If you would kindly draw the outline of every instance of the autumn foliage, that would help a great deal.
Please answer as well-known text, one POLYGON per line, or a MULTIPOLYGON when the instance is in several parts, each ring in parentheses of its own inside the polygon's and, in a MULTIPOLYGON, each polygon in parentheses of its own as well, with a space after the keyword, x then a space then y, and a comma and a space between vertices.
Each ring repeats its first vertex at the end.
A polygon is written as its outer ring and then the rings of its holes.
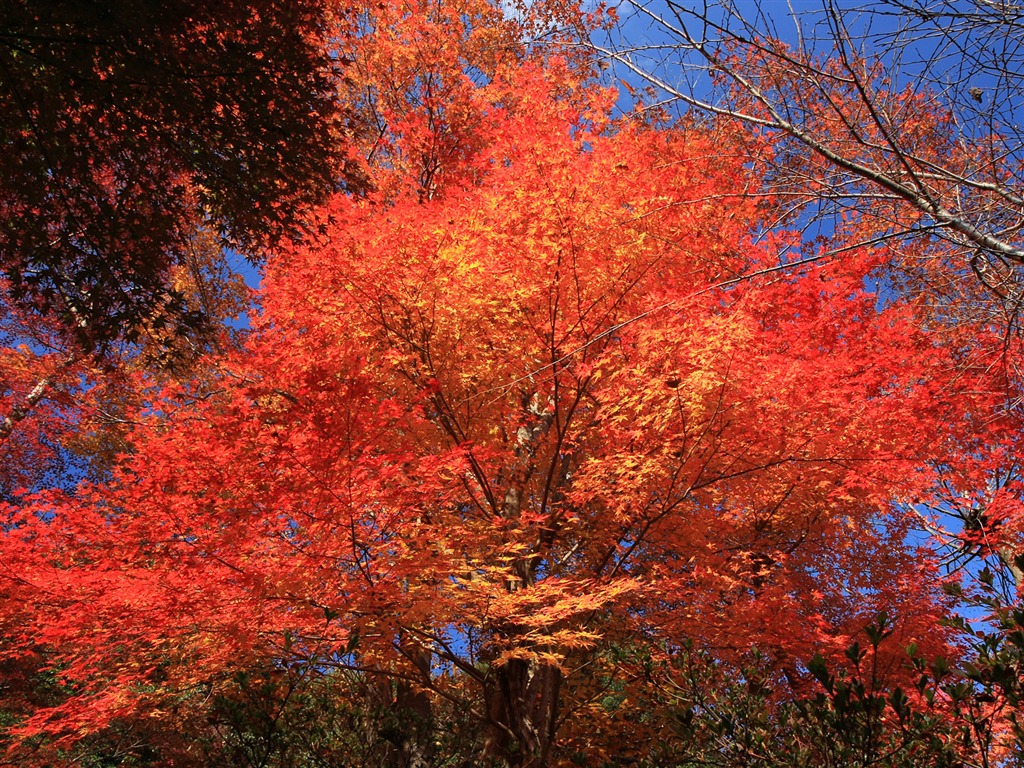
MULTIPOLYGON (((294 746, 342 764, 446 765, 460 749, 473 765, 542 766, 652 759, 700 660, 709 680, 748 682, 765 714, 820 689, 827 665, 861 664, 847 648, 867 628, 882 626, 871 645, 871 686, 910 690, 913 706, 955 719, 954 707, 928 696, 903 648, 929 659, 961 652, 956 629, 940 625, 952 601, 932 550, 915 542, 920 510, 953 473, 968 483, 983 453, 1011 428, 989 417, 1000 399, 984 367, 962 364, 963 348, 932 332, 915 303, 871 290, 886 270, 884 251, 847 248, 841 261, 819 258, 831 245, 772 227, 782 203, 765 194, 748 158, 771 149, 746 133, 712 125, 655 126, 611 116, 615 94, 596 86, 579 63, 550 55, 539 66, 489 8, 448 38, 417 36, 442 22, 387 7, 373 23, 401 40, 369 39, 342 86, 367 95, 381 134, 364 146, 371 185, 362 195, 337 194, 310 217, 314 239, 279 246, 268 260, 250 333, 241 345, 222 345, 186 375, 135 378, 126 450, 102 480, 59 491, 31 483, 6 499, 0 596, 0 650, 18 682, 8 697, 12 758, 26 765, 72 763, 91 751, 152 764, 281 764, 294 746), (801 264, 787 266, 779 254, 799 252, 801 264), (270 745, 259 763, 252 744, 270 745)), ((38 358, 36 377, 62 363, 38 358)))

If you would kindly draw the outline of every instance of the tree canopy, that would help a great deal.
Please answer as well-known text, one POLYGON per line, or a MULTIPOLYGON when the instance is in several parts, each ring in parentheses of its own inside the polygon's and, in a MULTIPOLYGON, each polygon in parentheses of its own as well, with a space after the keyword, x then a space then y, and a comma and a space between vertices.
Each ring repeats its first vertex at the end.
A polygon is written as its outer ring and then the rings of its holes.
MULTIPOLYGON (((317 137, 358 167, 359 190, 339 188, 316 206, 258 220, 266 257, 249 328, 174 367, 158 364, 161 350, 182 340, 147 321, 155 340, 107 366, 61 344, 59 318, 35 325, 13 284, 6 296, 4 381, 9 393, 0 580, 0 663, 8 681, 0 702, 8 759, 22 765, 449 766, 1014 766, 1019 757, 1023 618, 1013 578, 1021 572, 1016 343, 981 308, 987 296, 954 317, 924 297, 894 258, 892 232, 867 215, 804 233, 776 168, 790 161, 788 137, 693 113, 672 121, 648 109, 622 113, 579 38, 615 17, 554 4, 514 9, 468 0, 347 10, 322 27, 280 22, 343 70, 329 99, 359 115, 360 130, 317 137), (56 484, 38 468, 77 456, 95 470, 56 484), (299 215, 305 237, 269 236, 299 215), (987 558, 1008 576, 972 565, 987 558)), ((192 255, 205 278, 177 286, 224 317, 242 296, 218 273, 212 212, 192 255)), ((916 106, 942 154, 941 112, 923 91, 916 106)), ((963 245, 938 239, 919 246, 930 257, 963 245)), ((214 194, 192 175, 183 196, 214 194)), ((287 142, 265 172, 283 172, 287 142)))

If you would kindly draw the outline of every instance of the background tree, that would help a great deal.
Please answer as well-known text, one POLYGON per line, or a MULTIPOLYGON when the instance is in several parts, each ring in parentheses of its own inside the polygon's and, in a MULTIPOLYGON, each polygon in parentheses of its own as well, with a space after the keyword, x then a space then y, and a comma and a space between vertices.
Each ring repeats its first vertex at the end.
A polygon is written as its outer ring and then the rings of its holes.
POLYGON ((11 296, 24 306, 55 315, 90 350, 120 337, 137 338, 145 325, 177 325, 194 331, 203 310, 174 289, 168 274, 174 265, 187 265, 190 241, 199 226, 216 232, 225 242, 252 255, 281 238, 301 235, 301 212, 340 186, 363 185, 348 156, 347 133, 353 130, 352 112, 339 100, 338 85, 344 65, 331 55, 331 40, 347 35, 344 13, 325 2, 216 3, 60 2, 15 0, 0 11, 0 111, 2 124, 0 264, 11 296))
POLYGON ((830 216, 834 224, 849 216, 872 217, 869 226, 895 249, 915 240, 939 240, 956 248, 942 250, 962 273, 969 267, 990 291, 1012 301, 1014 276, 1024 257, 1019 241, 1022 139, 1019 130, 1021 52, 1015 42, 1021 19, 1015 4, 959 2, 955 0, 884 0, 865 9, 830 0, 800 6, 792 13, 775 6, 740 6, 728 1, 695 4, 629 2, 637 21, 651 23, 650 40, 625 40, 616 51, 602 50, 629 70, 658 86, 668 98, 710 114, 736 119, 777 136, 769 157, 771 189, 787 197, 788 211, 830 216))
POLYGON ((948 0, 884 0, 866 7, 833 0, 791 6, 724 2, 686 3, 632 0, 618 43, 597 50, 655 88, 645 101, 675 105, 713 120, 733 121, 760 135, 773 137, 768 151, 750 159, 764 169, 765 193, 784 199, 779 220, 838 239, 830 257, 843 258, 847 248, 863 242, 884 247, 887 257, 873 277, 890 291, 914 297, 924 318, 959 348, 958 363, 966 376, 977 376, 979 388, 1003 392, 995 410, 976 414, 980 423, 1002 422, 1003 434, 985 446, 967 439, 962 456, 985 457, 972 466, 944 467, 940 484, 945 501, 932 507, 926 526, 948 546, 951 565, 983 553, 1020 583, 1014 556, 1021 551, 1020 476, 1015 459, 1021 401, 1020 288, 1024 251, 1021 240, 1024 144, 1021 133, 1022 85, 1021 10, 1015 3, 948 0))
POLYGON ((650 766, 714 766, 718 768, 815 768, 822 766, 861 768, 925 768, 1014 765, 1002 733, 997 734, 999 706, 1011 706, 1004 700, 994 707, 993 686, 980 687, 942 656, 927 660, 911 645, 902 663, 915 673, 906 687, 878 677, 881 647, 890 641, 883 616, 848 647, 845 659, 829 663, 817 656, 808 663, 813 682, 795 698, 780 697, 769 664, 755 651, 738 667, 729 666, 686 643, 664 664, 644 662, 658 683, 640 691, 646 716, 660 720, 655 742, 639 762, 650 766))
POLYGON ((138 343, 110 342, 101 361, 84 353, 57 320, 21 308, 8 292, 0 292, 0 423, 0 495, 10 503, 27 488, 62 487, 69 490, 85 478, 100 480, 116 461, 118 455, 130 450, 128 435, 136 417, 160 384, 175 381, 193 396, 200 397, 219 386, 205 354, 238 343, 239 333, 224 325, 249 307, 252 292, 230 268, 214 234, 200 231, 188 240, 184 263, 172 268, 166 278, 170 288, 201 309, 211 329, 221 327, 216 333, 184 336, 167 327, 151 323, 141 328, 138 343))

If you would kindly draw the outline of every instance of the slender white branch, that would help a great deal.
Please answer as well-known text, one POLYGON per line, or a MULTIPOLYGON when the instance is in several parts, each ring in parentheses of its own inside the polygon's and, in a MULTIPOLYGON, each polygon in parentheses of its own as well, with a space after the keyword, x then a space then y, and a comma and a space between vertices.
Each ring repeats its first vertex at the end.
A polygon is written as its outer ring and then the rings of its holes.
POLYGON ((52 372, 41 378, 24 398, 11 409, 10 413, 0 419, 0 442, 6 441, 20 422, 26 418, 36 405, 45 398, 52 387, 58 374, 70 368, 78 359, 78 354, 71 354, 52 372))

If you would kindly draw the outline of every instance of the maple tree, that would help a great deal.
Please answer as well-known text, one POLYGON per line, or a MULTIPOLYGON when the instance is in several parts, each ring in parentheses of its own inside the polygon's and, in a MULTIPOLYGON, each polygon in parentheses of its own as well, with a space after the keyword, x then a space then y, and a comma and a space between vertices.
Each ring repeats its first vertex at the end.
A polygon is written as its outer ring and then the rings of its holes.
POLYGON ((903 301, 881 307, 863 283, 884 256, 868 247, 851 251, 843 262, 780 271, 776 254, 796 236, 762 231, 773 207, 745 191, 761 187, 747 166, 749 136, 691 126, 665 132, 607 118, 613 94, 593 90, 551 59, 547 70, 506 68, 472 92, 467 130, 487 126, 453 169, 424 180, 422 164, 389 163, 379 197, 335 197, 321 213, 323 241, 281 249, 266 266, 259 317, 243 350, 221 356, 222 392, 199 400, 172 383, 153 407, 160 413, 138 429, 113 481, 67 494, 45 493, 10 509, 4 547, 16 579, 5 580, 5 603, 18 606, 14 652, 40 653, 69 685, 66 700, 26 715, 16 732, 56 750, 131 718, 177 722, 214 692, 227 697, 238 673, 261 669, 324 678, 352 671, 404 725, 391 743, 409 764, 429 765, 441 708, 451 706, 480 734, 479 760, 518 766, 601 758, 643 741, 645 724, 603 704, 611 691, 645 686, 642 670, 617 660, 616 649, 641 646, 657 657, 689 637, 725 662, 739 663, 753 645, 769 654, 775 685, 800 691, 813 653, 840 659, 849 639, 884 609, 897 618, 895 634, 933 654, 951 650, 935 626, 945 602, 931 558, 908 544, 909 513, 892 503, 932 487, 926 462, 953 448, 965 398, 956 380, 941 380, 943 352, 903 301))
MULTIPOLYGON (((999 760, 1019 704, 1019 616, 993 585, 984 598, 998 622, 960 674, 937 660, 968 656, 968 625, 941 624, 958 595, 931 551, 911 538, 926 508, 976 510, 979 527, 955 534, 971 550, 1013 561, 1020 533, 1012 460, 1018 423, 1004 404, 1014 382, 992 358, 1000 328, 974 321, 955 331, 909 292, 880 296, 868 288, 891 275, 889 251, 872 240, 866 218, 811 242, 779 227, 791 202, 763 169, 786 145, 728 124, 610 118, 615 96, 587 78, 587 61, 532 51, 528 35, 582 22, 570 7, 535 4, 509 16, 487 2, 382 4, 342 18, 330 53, 343 69, 340 98, 366 117, 366 130, 342 140, 360 159, 361 196, 335 195, 305 221, 306 242, 279 242, 269 254, 251 331, 236 342, 195 349, 147 315, 117 380, 72 349, 61 331, 6 301, 3 444, 24 454, 4 468, 0 632, 7 758, 21 764, 507 766, 737 763, 774 744, 779 765, 829 760, 936 765, 999 760), (70 447, 98 469, 92 481, 48 491, 36 455, 62 460, 70 447), (170 350, 178 367, 152 365, 170 350)), ((247 295, 223 280, 214 230, 189 234, 190 258, 173 273, 178 293, 214 314, 231 315, 247 295)))

